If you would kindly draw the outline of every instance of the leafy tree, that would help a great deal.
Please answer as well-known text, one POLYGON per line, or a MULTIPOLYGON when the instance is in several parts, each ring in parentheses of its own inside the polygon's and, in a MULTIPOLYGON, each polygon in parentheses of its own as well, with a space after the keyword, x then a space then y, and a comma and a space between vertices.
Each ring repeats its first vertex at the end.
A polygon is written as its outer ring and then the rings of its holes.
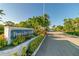
POLYGON ((15 26, 15 23, 11 21, 7 21, 6 20, 5 25, 14 26, 15 26))
POLYGON ((18 26, 23 27, 34 28, 35 30, 35 32, 40 32, 42 31, 38 29, 40 29, 45 30, 43 32, 47 30, 50 23, 49 18, 50 17, 46 14, 45 14, 41 16, 33 16, 33 17, 28 19, 28 20, 20 22, 21 23, 17 24, 18 26))
MULTIPOLYGON (((3 14, 3 10, 0 10, 0 16, 6 15, 5 14, 4 12, 3 14)), ((1 20, 3 18, 1 17, 0 17, 1 20)))
POLYGON ((63 26, 59 25, 55 27, 54 26, 54 31, 63 31, 63 26))
POLYGON ((54 29, 55 31, 59 31, 63 30, 65 32, 69 34, 76 35, 78 35, 79 37, 79 17, 75 17, 77 18, 68 18, 64 19, 64 23, 62 28, 62 26, 58 26, 56 27, 55 25, 54 29))
POLYGON ((64 30, 67 32, 74 32, 79 30, 79 18, 78 17, 73 19, 72 18, 66 19, 64 19, 64 30))
MULTIPOLYGON (((4 30, 4 27, 1 23, 0 25, 0 34, 2 34, 4 30)), ((3 13, 3 10, 0 10, 0 19, 1 19, 3 18, 1 16, 5 15, 5 13, 3 13)), ((1 21, 2 20, 0 20, 0 21, 1 21)))
POLYGON ((64 19, 64 29, 66 32, 71 31, 73 31, 73 27, 72 20, 74 20, 70 18, 68 19, 64 19))
POLYGON ((52 27, 53 32, 54 31, 56 31, 56 26, 54 24, 52 27))
POLYGON ((1 23, 0 25, 0 33, 1 35, 4 31, 4 27, 1 23))

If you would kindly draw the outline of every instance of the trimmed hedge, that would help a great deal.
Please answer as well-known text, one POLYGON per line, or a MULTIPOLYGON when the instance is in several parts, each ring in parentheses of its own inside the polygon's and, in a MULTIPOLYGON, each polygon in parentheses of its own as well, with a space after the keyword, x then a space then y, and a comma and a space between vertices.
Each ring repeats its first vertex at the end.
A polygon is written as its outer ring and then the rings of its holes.
POLYGON ((16 52, 11 55, 13 56, 18 56, 17 52, 16 52))
POLYGON ((79 36, 79 32, 66 32, 67 34, 79 36))
POLYGON ((24 46, 22 49, 22 55, 20 56, 26 56, 27 55, 26 50, 27 52, 27 48, 24 46))
POLYGON ((44 37, 44 35, 42 35, 38 36, 37 38, 34 38, 36 39, 32 41, 29 45, 27 53, 28 55, 32 55, 32 53, 36 50, 43 39, 44 37))

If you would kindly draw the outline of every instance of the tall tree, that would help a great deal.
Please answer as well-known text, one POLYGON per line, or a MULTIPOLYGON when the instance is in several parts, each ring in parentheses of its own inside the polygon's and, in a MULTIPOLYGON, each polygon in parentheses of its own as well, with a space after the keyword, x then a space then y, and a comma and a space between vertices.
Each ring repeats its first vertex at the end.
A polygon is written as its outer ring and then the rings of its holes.
POLYGON ((18 25, 22 26, 20 27, 25 27, 34 28, 36 32, 41 31, 38 29, 43 29, 43 30, 48 28, 49 24, 50 24, 48 15, 46 13, 45 15, 39 16, 33 16, 32 18, 28 18, 28 20, 20 22, 18 25))
MULTIPOLYGON (((2 34, 4 30, 4 27, 1 23, 0 25, 0 34, 2 34)), ((0 10, 0 19, 1 19, 3 18, 1 16, 5 15, 5 13, 3 13, 3 10, 0 10)), ((1 21, 2 20, 0 20, 0 21, 1 21)))
POLYGON ((74 31, 73 22, 72 23, 73 19, 71 18, 67 19, 64 19, 64 30, 67 32, 71 31, 72 33, 74 31))
POLYGON ((3 10, 0 10, 0 19, 2 19, 1 15, 2 16, 6 14, 2 12, 4 11, 3 10))

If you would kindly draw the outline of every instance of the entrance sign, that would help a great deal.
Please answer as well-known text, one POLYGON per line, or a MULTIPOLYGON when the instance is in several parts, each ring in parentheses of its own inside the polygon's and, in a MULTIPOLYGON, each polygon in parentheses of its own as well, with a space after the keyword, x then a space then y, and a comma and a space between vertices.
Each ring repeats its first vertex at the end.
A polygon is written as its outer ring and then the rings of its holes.
POLYGON ((32 28, 25 28, 17 27, 5 26, 4 29, 4 35, 6 39, 8 42, 8 44, 11 44, 12 40, 13 39, 14 39, 19 35, 23 35, 24 36, 28 34, 32 34, 34 32, 32 28))
POLYGON ((18 35, 21 35, 26 36, 28 34, 32 34, 32 30, 26 30, 28 29, 24 30, 26 29, 22 30, 18 29, 16 30, 12 30, 11 33, 11 39, 15 39, 18 35))

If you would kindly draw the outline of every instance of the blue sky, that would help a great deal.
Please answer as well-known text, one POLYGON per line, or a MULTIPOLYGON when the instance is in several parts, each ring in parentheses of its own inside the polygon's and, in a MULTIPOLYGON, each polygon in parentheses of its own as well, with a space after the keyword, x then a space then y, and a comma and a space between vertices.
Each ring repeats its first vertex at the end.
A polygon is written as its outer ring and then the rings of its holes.
MULTIPOLYGON (((16 22, 18 22, 28 19, 30 17, 36 16, 43 15, 43 4, 41 3, 34 4, 36 3, 32 4, 34 3, 28 4, 29 3, 23 4, 18 4, 20 3, 16 4, 8 4, 2 3, 4 4, 0 4, 0 9, 4 10, 4 13, 7 15, 3 16, 3 19, 1 20, 5 21, 8 20, 16 22)), ((66 4, 68 3, 64 4, 58 4, 54 3, 48 4, 50 3, 46 4, 45 3, 45 7, 44 12, 48 14, 50 18, 51 23, 51 27, 53 25, 62 25, 63 23, 64 18, 72 18, 79 17, 79 4, 75 3, 77 4, 66 4)))
POLYGON ((72 18, 79 17, 79 4, 75 3, 77 4, 69 4, 65 3, 67 4, 63 4, 59 3, 61 4, 52 3, 50 4, 45 4, 45 13, 49 13, 48 14, 50 17, 51 25, 62 25, 63 23, 64 18, 72 18))
POLYGON ((0 9, 4 10, 4 12, 6 15, 2 17, 6 19, 3 19, 3 21, 9 20, 15 22, 19 22, 27 19, 31 17, 36 16, 42 15, 43 11, 43 4, 31 4, 25 3, 27 4, 22 3, 24 4, 20 3, 22 4, 18 3, 19 4, 0 4, 0 9))

